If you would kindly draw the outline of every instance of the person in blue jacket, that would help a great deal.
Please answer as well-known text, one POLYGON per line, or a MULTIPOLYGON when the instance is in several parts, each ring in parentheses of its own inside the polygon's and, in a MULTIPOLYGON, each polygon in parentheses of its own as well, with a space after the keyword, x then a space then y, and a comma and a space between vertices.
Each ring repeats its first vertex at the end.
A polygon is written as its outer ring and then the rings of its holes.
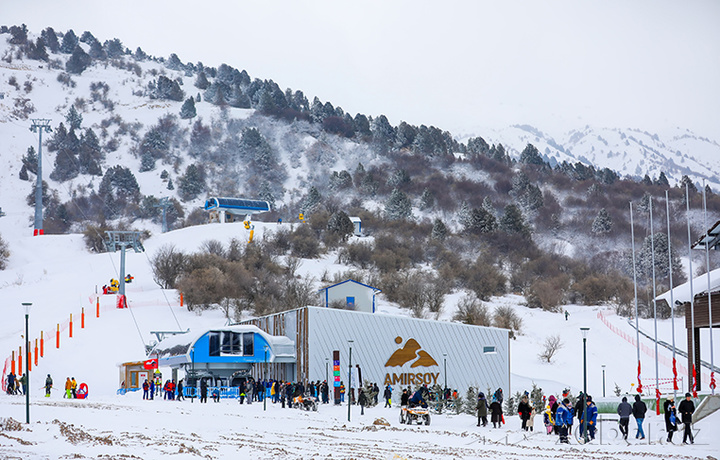
POLYGON ((586 410, 581 415, 581 419, 579 423, 580 431, 580 435, 583 436, 584 435, 583 430, 584 422, 583 418, 587 413, 587 426, 588 434, 590 439, 594 439, 597 420, 598 411, 596 406, 592 400, 592 398, 589 394, 586 399, 587 399, 587 406, 586 410))
POLYGON ((568 427, 572 424, 573 418, 572 411, 570 407, 570 402, 568 398, 565 398, 558 406, 555 417, 555 424, 559 430, 560 442, 563 443, 569 444, 568 433, 568 427))
POLYGON ((428 406, 423 394, 422 388, 413 393, 413 394, 409 401, 409 406, 411 407, 415 407, 420 406, 424 408, 427 408, 428 406))

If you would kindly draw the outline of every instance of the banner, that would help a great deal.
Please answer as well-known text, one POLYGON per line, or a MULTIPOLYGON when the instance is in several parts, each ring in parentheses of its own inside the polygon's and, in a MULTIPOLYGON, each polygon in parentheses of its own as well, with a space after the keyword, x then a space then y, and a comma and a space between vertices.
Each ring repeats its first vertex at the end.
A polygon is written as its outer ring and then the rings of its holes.
POLYGON ((148 359, 150 360, 146 360, 143 364, 144 369, 149 370, 158 368, 158 360, 156 359, 148 359))

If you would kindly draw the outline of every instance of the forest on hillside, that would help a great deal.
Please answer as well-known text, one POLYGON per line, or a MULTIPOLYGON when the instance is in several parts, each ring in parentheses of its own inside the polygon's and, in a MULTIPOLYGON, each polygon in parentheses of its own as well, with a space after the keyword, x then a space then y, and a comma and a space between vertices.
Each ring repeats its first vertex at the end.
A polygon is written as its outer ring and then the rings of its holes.
MULTIPOLYGON (((89 250, 103 251, 100 234, 109 229, 145 230, 162 219, 158 205, 163 195, 171 198, 167 218, 171 228, 204 224, 208 217, 196 204, 210 196, 245 196, 269 201, 273 209, 259 220, 293 222, 301 212, 307 219, 246 247, 207 241, 201 253, 184 254, 168 246, 153 257, 158 285, 182 289, 191 308, 223 308, 229 316, 249 311, 260 315, 306 305, 312 301, 312 282, 295 277, 298 260, 330 254, 349 269, 344 275, 381 288, 386 298, 422 317, 438 315, 446 295, 464 289, 468 294, 461 302, 457 319, 474 324, 497 324, 481 303, 490 297, 514 292, 524 296, 529 306, 558 312, 564 304, 610 304, 627 316, 633 308, 630 202, 634 210, 640 308, 643 315, 652 315, 652 259, 659 293, 668 288, 671 266, 675 285, 684 282, 680 261, 687 244, 686 188, 689 194, 693 239, 703 234, 703 197, 711 216, 718 216, 720 198, 708 187, 701 191, 688 176, 671 185, 664 173, 638 180, 582 162, 551 164, 531 142, 513 156, 500 144, 489 144, 480 135, 459 143, 449 132, 433 126, 392 125, 384 115, 347 114, 340 106, 307 97, 300 90, 282 89, 272 80, 252 79, 246 72, 224 64, 214 67, 181 61, 175 53, 166 59, 127 49, 118 38, 101 42, 90 33, 58 32, 49 27, 34 38, 24 26, 0 27, 0 38, 9 44, 1 59, 8 64, 34 61, 54 72, 53 90, 68 100, 44 145, 53 164, 44 166, 43 198, 46 233, 85 232, 89 250), (127 108, 130 99, 147 104, 158 100, 171 106, 144 125, 127 108), (360 216, 369 238, 350 238, 349 216, 360 216), (101 68, 116 75, 113 79, 98 77, 93 71, 101 68), (150 182, 164 195, 145 191, 150 182), (655 235, 650 235, 651 205, 655 235), (100 113, 99 123, 85 120, 100 113), (669 191, 669 217, 664 192, 669 191)), ((27 120, 35 111, 38 81, 12 73, 5 77, 16 120, 27 120)), ((27 205, 34 206, 34 186, 38 160, 34 145, 23 152, 3 152, 22 162, 17 185, 27 189, 27 205)), ((0 239, 0 269, 13 250, 0 239)), ((334 281, 329 274, 317 274, 320 282, 334 281)))

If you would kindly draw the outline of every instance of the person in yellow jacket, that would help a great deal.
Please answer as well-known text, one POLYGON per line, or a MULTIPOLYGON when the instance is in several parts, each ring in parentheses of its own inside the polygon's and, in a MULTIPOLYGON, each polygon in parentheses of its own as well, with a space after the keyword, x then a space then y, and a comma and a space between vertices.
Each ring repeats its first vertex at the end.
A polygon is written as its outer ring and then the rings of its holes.
POLYGON ((78 386, 76 381, 73 376, 71 380, 71 389, 72 397, 73 399, 77 397, 76 393, 77 387, 78 386))
POLYGON ((72 383, 69 377, 66 379, 65 386, 65 391, 64 398, 68 398, 69 400, 72 396, 72 392, 71 394, 72 388, 72 383))
POLYGON ((550 405, 547 405, 545 411, 544 410, 543 420, 547 430, 548 435, 552 433, 554 424, 554 419, 550 405))

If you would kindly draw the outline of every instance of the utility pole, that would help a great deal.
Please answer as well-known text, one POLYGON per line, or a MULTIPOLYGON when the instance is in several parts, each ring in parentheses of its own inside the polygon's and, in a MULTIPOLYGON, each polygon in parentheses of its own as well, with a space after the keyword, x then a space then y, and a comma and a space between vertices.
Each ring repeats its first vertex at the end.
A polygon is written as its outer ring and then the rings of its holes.
POLYGON ((32 119, 32 124, 30 128, 30 132, 38 132, 39 136, 39 143, 37 157, 37 175, 35 195, 34 236, 44 235, 43 225, 42 196, 42 135, 43 131, 48 133, 52 131, 50 127, 50 119, 32 119))
POLYGON ((121 255, 119 287, 118 294, 125 296, 125 252, 128 247, 133 249, 136 253, 143 252, 144 248, 140 241, 140 232, 128 231, 106 231, 107 239, 105 242, 108 251, 115 252, 119 247, 121 250, 121 255))
POLYGON ((166 233, 168 230, 166 215, 167 208, 171 206, 171 204, 168 197, 163 197, 158 203, 153 205, 153 207, 158 207, 162 208, 162 233, 166 233))

